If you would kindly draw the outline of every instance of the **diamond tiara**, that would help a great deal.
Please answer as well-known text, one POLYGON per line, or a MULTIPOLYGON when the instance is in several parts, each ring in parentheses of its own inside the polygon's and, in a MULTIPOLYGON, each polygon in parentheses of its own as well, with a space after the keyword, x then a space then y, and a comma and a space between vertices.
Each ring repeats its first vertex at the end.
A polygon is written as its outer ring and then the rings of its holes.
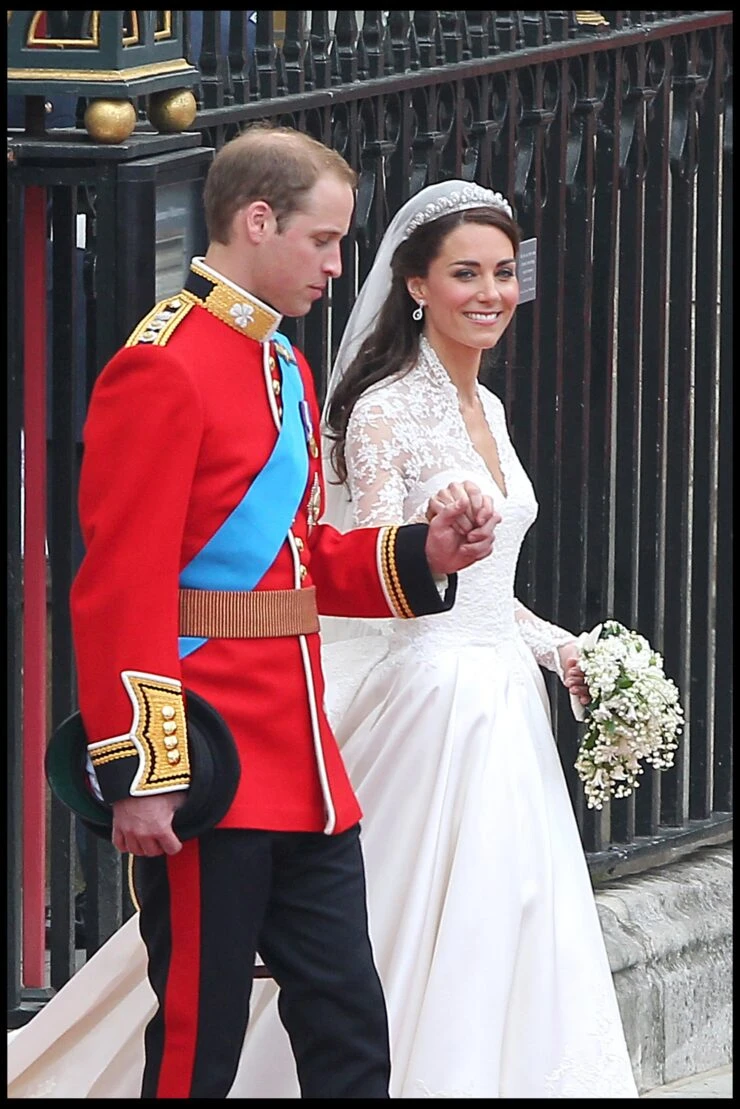
POLYGON ((410 220, 405 229, 406 238, 417 228, 442 216, 476 207, 495 207, 505 212, 509 217, 513 219, 513 209, 501 192, 494 192, 475 183, 472 183, 430 202, 410 220))

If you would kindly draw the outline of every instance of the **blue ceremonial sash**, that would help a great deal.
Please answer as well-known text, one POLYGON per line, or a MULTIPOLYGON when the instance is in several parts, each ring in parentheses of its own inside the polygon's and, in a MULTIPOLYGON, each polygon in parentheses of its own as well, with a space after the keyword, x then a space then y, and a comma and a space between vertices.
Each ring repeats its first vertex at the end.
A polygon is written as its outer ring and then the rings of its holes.
MULTIPOLYGON (((179 582, 181 588, 238 591, 251 590, 256 586, 273 563, 286 538, 305 493, 308 477, 308 459, 306 435, 299 407, 304 398, 303 382, 289 341, 277 332, 273 340, 282 377, 282 422, 274 448, 268 460, 239 503, 207 543, 181 572, 179 582)), ((179 655, 182 660, 206 642, 207 638, 179 637, 179 655)))

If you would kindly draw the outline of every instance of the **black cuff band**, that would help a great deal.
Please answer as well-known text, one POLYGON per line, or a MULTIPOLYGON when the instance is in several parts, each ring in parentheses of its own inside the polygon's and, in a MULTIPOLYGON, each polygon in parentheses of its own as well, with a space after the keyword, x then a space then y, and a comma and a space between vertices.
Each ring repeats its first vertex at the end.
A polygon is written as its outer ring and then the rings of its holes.
POLYGON ((428 524, 420 523, 400 526, 396 533, 395 563, 401 587, 409 607, 414 616, 427 615, 447 611, 453 607, 457 586, 457 574, 448 574, 448 584, 443 599, 440 595, 426 558, 425 547, 428 529, 428 524))

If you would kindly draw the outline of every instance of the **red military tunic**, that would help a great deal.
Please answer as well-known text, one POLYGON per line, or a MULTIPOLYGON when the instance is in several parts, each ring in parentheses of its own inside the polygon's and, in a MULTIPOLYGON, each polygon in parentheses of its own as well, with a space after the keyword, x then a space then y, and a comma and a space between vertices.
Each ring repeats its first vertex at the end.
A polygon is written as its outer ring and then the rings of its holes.
MULTIPOLYGON (((208 638, 183 658, 178 606, 183 571, 235 511, 268 461, 283 423, 281 361, 285 340, 271 341, 281 317, 195 259, 185 291, 157 305, 103 370, 93 390, 85 430, 79 506, 86 553, 72 589, 71 602, 80 707, 99 784, 106 799, 185 788, 190 780, 182 689, 193 689, 217 708, 232 731, 242 762, 237 794, 220 827, 339 833, 362 815, 325 714, 319 633, 253 638, 208 638)), ((441 600, 423 555, 426 526, 363 529, 344 535, 319 521, 324 482, 316 444, 319 412, 310 368, 300 352, 292 351, 302 380, 308 476, 293 519, 272 563, 254 588, 265 591, 314 589, 320 614, 371 617, 423 615, 451 607, 455 582, 441 600)))

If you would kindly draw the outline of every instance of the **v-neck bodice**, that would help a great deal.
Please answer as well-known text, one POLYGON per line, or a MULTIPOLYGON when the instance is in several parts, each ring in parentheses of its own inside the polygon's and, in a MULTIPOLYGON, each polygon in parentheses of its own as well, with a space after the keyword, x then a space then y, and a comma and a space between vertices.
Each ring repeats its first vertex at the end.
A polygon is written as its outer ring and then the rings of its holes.
POLYGON ((395 636, 449 635, 486 642, 504 643, 516 634, 514 583, 518 556, 525 536, 539 510, 532 485, 516 454, 508 432, 502 400, 480 383, 478 390, 485 417, 496 444, 506 491, 505 496, 471 439, 460 410, 457 389, 429 344, 423 341, 417 364, 409 371, 369 388, 355 404, 348 426, 346 455, 355 526, 424 520, 428 499, 448 483, 470 480, 491 497, 502 521, 496 527, 493 554, 461 572, 456 605, 441 617, 404 622, 415 626, 392 631, 395 636), (483 594, 487 604, 479 604, 483 594))

